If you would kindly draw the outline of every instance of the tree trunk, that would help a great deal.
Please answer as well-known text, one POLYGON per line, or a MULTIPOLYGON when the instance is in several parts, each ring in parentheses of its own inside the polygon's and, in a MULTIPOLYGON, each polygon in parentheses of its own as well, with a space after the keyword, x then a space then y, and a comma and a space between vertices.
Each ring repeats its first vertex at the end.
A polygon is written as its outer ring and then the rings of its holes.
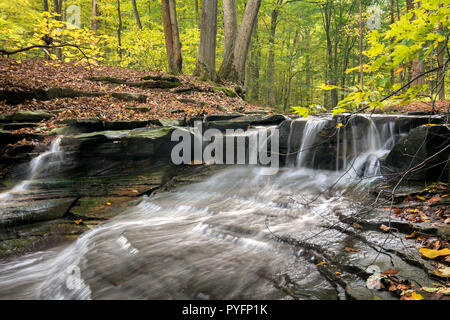
POLYGON ((169 72, 173 74, 182 74, 182 69, 181 44, 179 36, 177 19, 176 14, 176 5, 174 0, 162 0, 162 11, 164 30, 165 37, 166 49, 168 60, 169 72))
MULTIPOLYGON (((268 77, 268 83, 273 84, 275 81, 275 62, 274 64, 275 56, 275 39, 276 31, 278 20, 279 11, 277 7, 271 12, 271 21, 269 37, 269 42, 268 65, 268 71, 267 69, 268 77)), ((276 103, 275 96, 275 86, 270 85, 268 92, 268 104, 273 107, 276 103)))
POLYGON ((195 13, 196 23, 199 28, 200 28, 201 20, 200 22, 199 8, 199 4, 198 0, 196 0, 194 1, 195 7, 195 13))
POLYGON ((310 41, 311 43, 310 29, 305 30, 305 86, 306 102, 308 105, 311 104, 311 96, 310 94, 312 90, 311 85, 311 76, 310 55, 310 41))
POLYGON ((363 91, 364 89, 364 82, 363 63, 363 33, 362 14, 362 0, 359 0, 359 28, 360 38, 359 45, 360 49, 359 53, 360 73, 360 90, 363 91))
POLYGON ((227 65, 225 61, 233 61, 233 54, 235 43, 237 37, 238 31, 238 26, 237 13, 236 0, 223 0, 223 8, 224 30, 224 53, 223 62, 219 71, 219 76, 223 77, 226 72, 222 69, 227 65))
POLYGON ((92 15, 91 28, 94 33, 97 34, 97 28, 98 30, 97 21, 97 0, 92 0, 91 5, 92 3, 92 15))
MULTIPOLYGON (((438 65, 440 68, 437 73, 437 92, 439 100, 445 100, 445 73, 443 68, 444 60, 444 52, 446 47, 444 43, 440 43, 437 48, 438 52, 437 57, 437 61, 438 65)), ((442 7, 442 4, 439 4, 439 7, 442 7)), ((442 30, 442 24, 439 29, 442 30)))
MULTIPOLYGON (((395 21, 394 14, 394 0, 391 0, 391 4, 390 17, 391 23, 392 25, 395 21)), ((395 80, 395 76, 393 68, 390 73, 390 78, 391 85, 394 85, 395 80)), ((391 42, 392 44, 392 41, 391 42)))
POLYGON ((199 76, 201 80, 210 80, 215 81, 216 77, 215 63, 216 51, 217 18, 217 0, 203 1, 202 10, 199 51, 196 64, 196 68, 193 75, 199 76))
POLYGON ((120 61, 122 61, 122 56, 121 39, 122 21, 121 17, 120 0, 117 0, 117 4, 118 18, 118 27, 117 31, 118 41, 118 50, 120 61))
MULTIPOLYGON (((414 78, 424 73, 424 62, 420 62, 418 58, 414 60, 413 59, 412 68, 412 78, 414 78)), ((415 80, 412 82, 412 86, 423 84, 424 84, 424 77, 419 77, 419 78, 415 80)), ((417 2, 417 7, 420 8, 421 6, 421 1, 417 2)))
MULTIPOLYGON (((43 0, 43 10, 44 12, 48 12, 49 11, 49 7, 48 0, 43 0)), ((46 60, 50 60, 50 57, 48 53, 47 49, 44 49, 44 59, 46 60)))
MULTIPOLYGON (((54 0, 54 9, 57 14, 58 14, 55 19, 58 21, 62 21, 62 0, 54 0)), ((57 48, 56 51, 56 55, 59 60, 62 60, 62 50, 61 48, 57 48)))
POLYGON ((142 25, 141 23, 139 14, 136 2, 136 0, 132 0, 133 8, 134 13, 137 25, 139 29, 142 29, 142 25))
POLYGON ((251 81, 250 85, 251 89, 249 92, 249 101, 258 101, 259 99, 260 66, 261 56, 261 46, 259 42, 258 27, 256 22, 253 34, 252 47, 250 63, 250 73, 249 71, 251 81))
POLYGON ((254 24, 255 24, 261 3, 261 0, 248 0, 247 4, 244 11, 241 24, 239 28, 232 56, 229 60, 224 60, 221 68, 224 72, 220 75, 225 79, 240 83, 243 83, 245 72, 245 64, 254 24))

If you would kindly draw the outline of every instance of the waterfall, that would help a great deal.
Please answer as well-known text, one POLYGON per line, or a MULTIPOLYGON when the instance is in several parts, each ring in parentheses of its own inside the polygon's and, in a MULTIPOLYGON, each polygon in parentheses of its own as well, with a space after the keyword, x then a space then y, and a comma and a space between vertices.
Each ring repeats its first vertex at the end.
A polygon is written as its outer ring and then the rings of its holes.
POLYGON ((60 147, 61 137, 58 137, 52 141, 50 147, 48 151, 42 153, 36 157, 32 159, 28 166, 28 178, 15 186, 11 189, 7 191, 0 194, 0 199, 6 200, 12 198, 16 195, 21 193, 27 190, 33 180, 35 180, 49 172, 58 169, 59 166, 64 157, 63 152, 60 147))
POLYGON ((289 160, 291 149, 291 144, 293 132, 293 126, 295 122, 294 119, 292 122, 291 120, 290 126, 288 138, 287 145, 286 165, 287 167, 289 164, 289 160))
POLYGON ((339 159, 340 143, 340 128, 337 128, 336 137, 337 141, 337 145, 336 150, 337 150, 336 155, 336 171, 339 171, 339 159))
POLYGON ((315 149, 314 145, 317 134, 324 128, 328 121, 323 119, 310 119, 306 124, 303 133, 302 141, 300 149, 297 156, 297 167, 304 167, 306 164, 306 160, 308 156, 312 153, 312 158, 311 165, 314 165, 315 149))
MULTIPOLYGON (((335 138, 331 136, 329 141, 317 136, 324 128, 327 123, 334 126, 334 122, 329 119, 309 119, 304 128, 301 146, 297 158, 297 168, 307 167, 312 168, 325 167, 332 170, 345 172, 349 178, 363 177, 368 178, 375 177, 380 175, 380 159, 386 155, 393 147, 398 136, 395 122, 391 121, 382 125, 380 131, 372 117, 365 115, 352 115, 345 126, 340 127, 336 129, 335 138), (334 140, 335 146, 335 154, 333 162, 326 163, 323 160, 320 166, 315 159, 317 147, 323 146, 325 151, 334 140)), ((290 143, 292 132, 289 135, 288 149, 290 153, 290 143)))

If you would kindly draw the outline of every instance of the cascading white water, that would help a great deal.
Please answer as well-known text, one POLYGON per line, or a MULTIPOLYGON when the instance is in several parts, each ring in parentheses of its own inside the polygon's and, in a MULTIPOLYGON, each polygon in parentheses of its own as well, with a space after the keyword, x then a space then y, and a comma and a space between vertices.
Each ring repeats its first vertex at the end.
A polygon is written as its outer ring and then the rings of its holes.
POLYGON ((290 165, 289 158, 290 160, 291 147, 293 131, 293 127, 295 123, 294 119, 290 124, 289 132, 287 144, 286 164, 288 166, 290 165))
POLYGON ((322 131, 326 124, 327 124, 328 120, 322 119, 310 119, 306 124, 303 133, 302 137, 302 141, 300 149, 297 155, 297 167, 303 167, 306 163, 306 159, 312 152, 313 156, 312 157, 313 159, 311 163, 314 164, 315 148, 315 140, 320 131, 322 131))
MULTIPOLYGON (((335 139, 336 147, 336 151, 334 168, 337 171, 345 172, 346 176, 351 179, 359 177, 370 178, 380 176, 380 159, 388 153, 392 148, 398 136, 396 133, 395 122, 392 121, 383 125, 381 134, 375 122, 370 116, 362 115, 355 115, 350 117, 344 126, 337 127, 335 133, 336 137, 330 137, 330 140, 335 139), (356 122, 357 117, 363 118, 367 125, 358 125, 356 122), (347 137, 349 132, 353 138, 349 141, 347 137), (347 150, 351 150, 350 155, 347 150)), ((308 121, 303 131, 301 146, 298 153, 297 160, 297 168, 306 167, 315 168, 315 156, 317 147, 321 144, 319 141, 318 135, 331 120, 313 118, 308 121)))
MULTIPOLYGON (((371 117, 363 115, 363 117, 367 120, 369 125, 364 128, 362 133, 360 127, 355 125, 352 118, 351 118, 349 122, 352 127, 353 142, 352 145, 353 153, 348 165, 343 168, 351 178, 377 178, 380 174, 380 159, 387 154, 391 150, 385 148, 385 142, 389 139, 395 140, 395 136, 389 136, 381 135, 375 123, 371 117)), ((395 126, 394 122, 391 126, 395 126)))
POLYGON ((50 172, 58 168, 60 164, 64 157, 63 151, 61 149, 60 144, 62 137, 58 137, 52 141, 49 150, 40 154, 36 157, 31 160, 28 166, 28 178, 15 186, 11 189, 7 191, 0 194, 0 200, 5 200, 13 198, 17 195, 19 195, 28 189, 33 180, 37 179, 43 174, 50 172))

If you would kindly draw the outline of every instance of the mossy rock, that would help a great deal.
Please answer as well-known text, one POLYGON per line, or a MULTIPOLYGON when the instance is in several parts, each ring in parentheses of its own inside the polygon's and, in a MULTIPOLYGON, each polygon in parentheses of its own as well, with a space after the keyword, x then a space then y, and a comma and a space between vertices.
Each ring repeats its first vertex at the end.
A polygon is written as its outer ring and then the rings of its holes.
POLYGON ((56 116, 54 115, 43 111, 37 110, 39 111, 22 111, 4 114, 0 115, 0 122, 23 122, 21 123, 28 122, 39 122, 44 120, 48 120, 56 116))
POLYGON ((238 95, 234 89, 228 87, 220 86, 219 87, 215 87, 214 90, 216 92, 223 92, 226 96, 231 97, 238 97, 238 95))

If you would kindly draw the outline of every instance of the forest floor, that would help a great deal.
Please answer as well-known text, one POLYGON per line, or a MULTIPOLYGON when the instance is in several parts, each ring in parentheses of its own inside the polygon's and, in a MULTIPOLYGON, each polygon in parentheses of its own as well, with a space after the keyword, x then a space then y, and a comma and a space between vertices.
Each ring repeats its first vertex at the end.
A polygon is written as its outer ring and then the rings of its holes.
MULTIPOLYGON (((25 91, 56 88, 63 88, 75 90, 81 92, 96 93, 100 92, 106 94, 101 96, 89 96, 57 98, 45 101, 36 99, 26 100, 22 103, 12 105, 0 100, 0 113, 4 114, 18 111, 29 111, 38 110, 50 112, 56 116, 51 119, 43 121, 37 126, 30 128, 21 128, 12 132, 21 134, 45 133, 64 125, 64 120, 79 118, 98 118, 103 121, 122 121, 190 118, 203 115, 223 113, 235 113, 282 112, 271 108, 249 103, 237 95, 231 83, 220 85, 200 81, 195 77, 186 75, 178 76, 179 84, 174 88, 144 88, 129 85, 129 83, 141 83, 144 76, 163 77, 168 77, 160 72, 147 72, 117 67, 99 65, 91 66, 60 62, 28 59, 24 60, 19 60, 8 58, 0 58, 0 91, 25 91), (112 96, 111 93, 128 93, 146 96, 146 101, 125 101, 112 96), (122 80, 127 83, 108 83, 104 81, 92 81, 88 78, 100 78, 109 77, 122 80)), ((427 112, 431 111, 431 103, 423 102, 414 102, 404 106, 394 105, 385 107, 382 112, 387 113, 408 113, 427 112)), ((448 112, 450 105, 450 100, 436 102, 436 109, 440 112, 448 112)))
MULTIPOLYGON (((164 118, 171 119, 221 113, 234 112, 244 113, 261 110, 261 107, 248 103, 238 96, 230 84, 220 86, 200 81, 194 77, 185 75, 178 76, 179 86, 172 88, 144 88, 126 85, 129 83, 140 83, 144 76, 165 77, 164 73, 139 71, 117 67, 97 65, 90 70, 86 65, 40 60, 21 60, 2 58, 0 62, 0 91, 27 91, 40 89, 61 88, 69 88, 80 92, 128 93, 146 95, 146 102, 138 101, 126 101, 114 98, 110 94, 94 97, 57 98, 46 101, 34 99, 15 105, 8 104, 4 101, 0 101, 0 113, 5 114, 10 112, 40 110, 54 113, 55 117, 41 123, 39 133, 44 133, 61 126, 60 121, 76 118, 99 118, 103 121, 151 120, 164 118), (87 80, 93 77, 112 77, 128 82, 123 84, 87 80)), ((22 128, 15 133, 35 133, 37 128, 22 128)))

